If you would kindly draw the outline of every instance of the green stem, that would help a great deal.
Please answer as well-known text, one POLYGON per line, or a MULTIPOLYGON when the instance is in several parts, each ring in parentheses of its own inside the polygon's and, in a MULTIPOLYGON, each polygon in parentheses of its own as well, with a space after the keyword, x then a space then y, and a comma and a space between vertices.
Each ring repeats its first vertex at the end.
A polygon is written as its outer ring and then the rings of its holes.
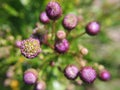
POLYGON ((55 29, 56 21, 53 21, 52 30, 52 39, 54 42, 55 34, 55 29))
POLYGON ((38 72, 39 72, 38 75, 39 76, 38 79, 41 80, 42 78, 43 71, 39 69, 38 72))
POLYGON ((70 43, 75 39, 80 37, 84 35, 85 34, 87 33, 85 32, 80 33, 79 35, 73 36, 70 38, 70 43))
POLYGON ((85 32, 80 33, 79 35, 73 36, 74 39, 82 36, 87 33, 85 32))
POLYGON ((67 31, 66 36, 67 38, 68 36, 69 35, 71 31, 67 31))
POLYGON ((54 50, 54 46, 47 42, 48 43, 44 43, 51 48, 53 50, 54 50))
POLYGON ((86 35, 86 32, 82 32, 82 33, 72 38, 77 38, 83 36, 85 33, 86 35))
POLYGON ((48 66, 50 61, 53 61, 56 57, 57 59, 58 55, 52 55, 54 56, 50 55, 52 56, 48 58, 50 59, 46 59, 39 68, 40 68, 41 71, 43 71, 40 75, 41 78, 42 76, 45 72, 45 70, 48 66))

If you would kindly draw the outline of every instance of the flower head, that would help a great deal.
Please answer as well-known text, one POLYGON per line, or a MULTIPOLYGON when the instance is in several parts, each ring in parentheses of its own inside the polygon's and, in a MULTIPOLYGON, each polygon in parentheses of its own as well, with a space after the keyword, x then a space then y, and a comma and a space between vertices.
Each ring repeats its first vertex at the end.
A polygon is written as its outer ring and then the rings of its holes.
POLYGON ((34 84, 36 81, 38 77, 38 74, 36 70, 34 69, 29 69, 25 71, 24 74, 23 79, 26 84, 34 84))
POLYGON ((87 66, 83 67, 80 71, 79 75, 82 80, 87 83, 93 83, 96 78, 97 75, 95 70, 91 67, 90 66, 87 66))
POLYGON ((98 22, 94 21, 93 22, 89 22, 86 27, 86 33, 93 36, 98 34, 100 30, 100 24, 98 22))
POLYGON ((40 44, 39 40, 31 38, 24 40, 21 42, 21 48, 20 46, 21 52, 26 58, 33 58, 37 56, 41 51, 40 44))
POLYGON ((53 20, 57 20, 61 15, 62 14, 62 10, 60 6, 57 2, 51 2, 53 1, 49 2, 46 8, 46 12, 49 18, 53 20))
POLYGON ((56 41, 54 47, 55 45, 55 50, 59 53, 64 53, 68 51, 69 47, 69 41, 68 43, 67 39, 62 39, 64 40, 60 40, 56 41))
POLYGON ((73 14, 69 14, 65 16, 63 20, 63 27, 68 30, 72 30, 73 29, 77 26, 78 20, 78 18, 73 14))
POLYGON ((68 65, 64 70, 64 74, 68 79, 73 80, 77 78, 79 70, 78 69, 75 65, 68 65))

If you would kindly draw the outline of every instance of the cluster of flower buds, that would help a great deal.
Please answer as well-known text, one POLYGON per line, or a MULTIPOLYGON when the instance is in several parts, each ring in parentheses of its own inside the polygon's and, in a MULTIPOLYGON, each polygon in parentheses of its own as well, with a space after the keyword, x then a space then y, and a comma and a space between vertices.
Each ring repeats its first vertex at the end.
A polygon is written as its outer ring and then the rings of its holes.
POLYGON ((24 74, 23 79, 25 83, 29 85, 33 85, 34 83, 34 86, 35 90, 45 90, 46 89, 46 85, 44 81, 42 81, 38 80, 38 73, 35 69, 31 68, 27 70, 24 72, 24 74))
POLYGON ((87 65, 87 61, 83 59, 83 55, 84 56, 88 54, 88 49, 83 47, 80 48, 80 54, 79 59, 78 63, 79 61, 79 66, 73 65, 74 64, 67 65, 64 69, 64 74, 66 78, 70 80, 75 80, 76 82, 77 77, 79 77, 81 82, 81 80, 83 81, 79 84, 82 85, 83 82, 88 84, 92 84, 96 79, 97 78, 100 80, 105 81, 109 81, 111 77, 111 76, 110 72, 106 69, 105 69, 103 65, 98 65, 100 64, 96 63, 95 64, 91 66, 87 65))
MULTIPOLYGON (((37 57, 40 53, 42 53, 41 45, 48 45, 51 49, 55 51, 54 54, 64 54, 68 52, 70 48, 70 42, 67 37, 70 32, 75 29, 79 22, 78 20, 78 16, 75 15, 70 13, 70 14, 65 15, 61 23, 64 26, 62 27, 66 30, 57 30, 56 32, 55 27, 56 21, 61 17, 63 12, 61 7, 59 3, 54 1, 50 1, 47 5, 45 11, 44 11, 39 15, 39 19, 41 23, 45 25, 45 26, 41 27, 38 24, 37 26, 33 31, 32 35, 28 39, 21 41, 17 41, 16 44, 17 47, 20 48, 21 54, 30 59, 37 57), (50 32, 49 28, 44 27, 49 23, 52 22, 52 31, 50 32), (52 35, 50 38, 49 35, 52 35)), ((98 72, 100 72, 98 75, 97 73, 95 69, 91 66, 86 66, 86 62, 83 60, 79 60, 80 66, 81 64, 80 69, 76 66, 74 65, 68 65, 64 70, 64 74, 67 78, 71 80, 75 80, 78 76, 86 83, 93 83, 97 76, 97 74, 99 78, 104 81, 106 81, 110 79, 110 73, 106 70, 105 69, 98 72)), ((25 83, 28 84, 35 84, 35 90, 45 90, 45 84, 44 82, 39 80, 38 77, 38 72, 34 69, 27 69, 29 70, 25 71, 23 78, 25 83)), ((84 35, 85 33, 91 36, 97 35, 100 31, 100 24, 96 21, 91 21, 85 26, 85 30, 84 35)), ((81 48, 80 51, 80 55, 85 56, 83 55, 87 55, 88 51, 86 48, 81 48)), ((78 35, 79 36, 82 34, 78 35)))
MULTIPOLYGON (((96 80, 97 76, 100 80, 105 81, 109 81, 111 77, 111 76, 110 72, 106 69, 105 69, 103 65, 99 65, 97 64, 96 66, 96 64, 93 66, 87 66, 86 61, 87 60, 81 60, 79 61, 80 65, 79 68, 75 65, 71 64, 73 65, 67 65, 64 70, 64 74, 66 78, 70 80, 74 80, 78 77, 80 77, 81 80, 85 83, 91 84, 92 83, 96 80)), ((89 52, 86 50, 85 50, 85 51, 89 52)), ((82 53, 81 55, 83 55, 82 53)))
MULTIPOLYGON (((38 54, 42 51, 40 46, 42 45, 40 44, 48 44, 48 33, 49 31, 44 29, 39 26, 37 26, 33 31, 33 32, 30 38, 27 39, 22 41, 17 41, 16 44, 17 47, 20 48, 22 54, 27 58, 33 58, 37 56, 38 56, 38 54)), ((59 4, 59 3, 51 1, 47 4, 46 9, 45 11, 41 13, 39 19, 41 23, 46 24, 50 23, 50 19, 51 20, 54 22, 59 19, 62 14, 62 10, 60 5, 59 4)), ((53 34, 55 38, 54 41, 53 49, 57 52, 60 53, 64 53, 68 51, 69 49, 69 44, 70 46, 68 39, 67 41, 67 36, 65 31, 63 30, 58 30, 56 33, 57 34, 53 34)), ((67 14, 63 19, 62 24, 65 29, 66 30, 70 32, 72 30, 77 26, 78 22, 78 17, 76 15, 72 14, 67 14)), ((86 30, 85 32, 90 35, 97 35, 100 30, 100 24, 98 23, 99 22, 94 21, 90 22, 86 25, 85 30, 86 30)), ((82 52, 86 52, 88 52, 83 49, 82 52)), ((54 33, 56 32, 52 32, 54 33)), ((86 53, 82 53, 84 54, 86 53)))

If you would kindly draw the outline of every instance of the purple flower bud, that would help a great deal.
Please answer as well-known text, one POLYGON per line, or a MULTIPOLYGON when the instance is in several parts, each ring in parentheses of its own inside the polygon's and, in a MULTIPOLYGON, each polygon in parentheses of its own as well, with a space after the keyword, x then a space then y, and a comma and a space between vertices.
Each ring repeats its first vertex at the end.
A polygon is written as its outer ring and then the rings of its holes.
POLYGON ((68 79, 73 80, 77 78, 79 72, 78 68, 74 65, 68 65, 64 70, 64 74, 68 79))
POLYGON ((43 12, 41 13, 39 18, 41 23, 46 24, 50 22, 50 20, 47 15, 46 12, 43 12))
POLYGON ((24 74, 23 78, 25 83, 28 84, 34 84, 36 81, 38 77, 38 74, 36 70, 34 69, 28 69, 28 70, 24 72, 24 74))
POLYGON ((61 30, 57 31, 57 34, 56 35, 58 39, 62 39, 61 40, 66 38, 66 34, 65 31, 61 30))
POLYGON ((21 52, 26 58, 31 58, 29 59, 36 57, 41 51, 40 44, 39 40, 31 38, 24 40, 21 42, 21 48, 20 46, 21 52))
POLYGON ((16 47, 20 48, 21 44, 21 41, 16 41, 15 46, 16 44, 16 47))
POLYGON ((93 83, 96 78, 96 72, 93 68, 89 66, 86 66, 82 68, 79 73, 80 78, 86 83, 93 83))
POLYGON ((56 51, 59 53, 64 53, 68 51, 69 47, 69 41, 68 43, 67 39, 62 39, 64 40, 60 40, 56 41, 54 46, 56 51))
POLYGON ((74 29, 77 25, 78 21, 77 17, 73 14, 69 14, 65 16, 63 20, 63 26, 65 29, 70 30, 74 29))
POLYGON ((49 2, 46 8, 46 12, 49 18, 53 20, 54 20, 58 19, 61 15, 62 14, 62 10, 60 6, 57 2, 51 2, 53 1, 49 2))
POLYGON ((105 70, 101 70, 99 74, 99 78, 104 81, 106 81, 110 80, 111 76, 109 72, 110 71, 105 70))
POLYGON ((35 85, 35 90, 46 90, 46 85, 44 81, 37 81, 37 83, 35 85))
POLYGON ((93 22, 89 22, 86 27, 86 33, 93 36, 93 35, 97 35, 99 33, 100 29, 100 24, 98 22, 94 21, 93 22))

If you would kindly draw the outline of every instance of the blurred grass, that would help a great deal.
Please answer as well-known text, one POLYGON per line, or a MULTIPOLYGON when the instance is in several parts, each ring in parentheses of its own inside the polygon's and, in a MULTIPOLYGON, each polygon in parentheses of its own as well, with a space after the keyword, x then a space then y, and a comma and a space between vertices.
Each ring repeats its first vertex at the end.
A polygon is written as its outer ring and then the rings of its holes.
MULTIPOLYGON (((112 76, 112 78, 110 82, 105 83, 98 80, 94 83, 95 89, 96 90, 119 90, 120 88, 119 84, 120 82, 120 59, 119 61, 120 55, 119 56, 120 50, 120 11, 119 13, 120 7, 120 1, 118 0, 57 0, 61 5, 63 9, 63 14, 61 18, 57 23, 57 30, 62 29, 61 21, 66 14, 69 13, 74 13, 79 16, 81 15, 83 19, 82 20, 79 24, 76 30, 72 31, 72 34, 77 34, 84 31, 84 27, 89 21, 96 20, 100 22, 102 27, 101 26, 101 31, 99 35, 92 37, 86 35, 80 38, 76 39, 72 45, 71 50, 73 51, 77 51, 78 49, 78 42, 81 46, 82 45, 89 49, 89 54, 84 58, 88 60, 88 62, 92 64, 92 63, 97 62, 104 65, 111 72, 112 76)), ((51 0, 0 0, 0 66, 1 70, 0 75, 0 86, 1 90, 14 90, 13 87, 5 87, 3 82, 6 80, 6 72, 9 67, 18 63, 20 59, 24 60, 16 67, 15 72, 14 79, 18 80, 19 83, 18 90, 32 90, 29 88, 33 88, 33 86, 29 86, 24 84, 22 80, 22 72, 28 68, 31 67, 38 68, 36 67, 43 63, 47 54, 45 56, 44 54, 39 56, 39 57, 32 60, 26 60, 28 59, 22 57, 19 50, 15 47, 15 42, 16 40, 20 40, 28 38, 32 32, 36 22, 39 22, 39 16, 40 12, 44 11, 46 4, 51 0)), ((78 89, 84 90, 83 86, 76 86, 71 82, 70 82, 65 78, 63 74, 56 69, 56 67, 52 68, 48 66, 49 67, 44 69, 45 73, 47 73, 43 78, 47 79, 46 80, 48 90, 65 90, 66 86, 68 86, 72 84, 74 89, 72 90, 80 90, 78 89), (47 77, 49 78, 45 78, 45 76, 47 77), (58 89, 55 88, 60 88, 58 89)), ((73 57, 67 54, 68 55, 61 55, 56 62, 57 58, 53 58, 58 65, 62 65, 63 68, 68 64, 76 63, 73 57)), ((49 52, 50 52, 48 48, 44 49, 49 52)), ((48 57, 49 58, 50 54, 48 57)))

